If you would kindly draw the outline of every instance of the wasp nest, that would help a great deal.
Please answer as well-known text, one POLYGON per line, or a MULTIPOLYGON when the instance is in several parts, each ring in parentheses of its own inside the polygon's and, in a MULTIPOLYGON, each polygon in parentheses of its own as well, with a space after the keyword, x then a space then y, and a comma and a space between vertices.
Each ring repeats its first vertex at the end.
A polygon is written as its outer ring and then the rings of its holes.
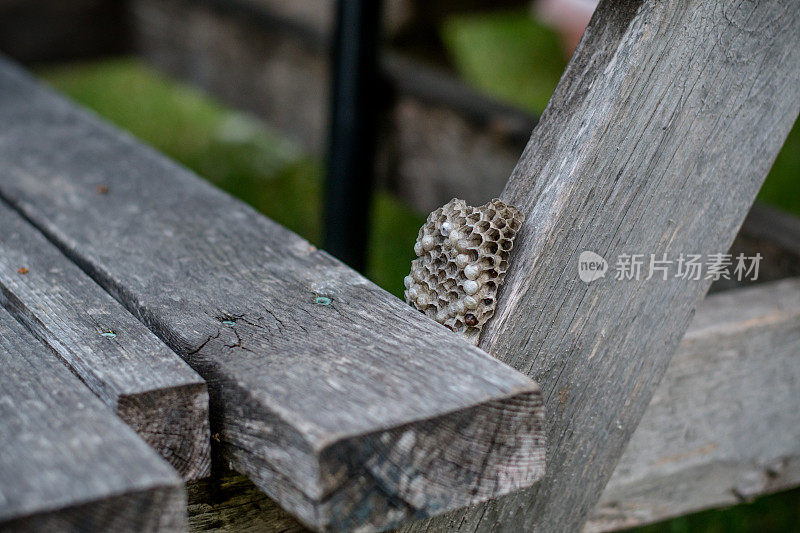
POLYGON ((480 207, 467 206, 463 200, 454 199, 432 213, 420 230, 414 249, 418 257, 412 263, 410 275, 405 278, 405 298, 408 303, 453 331, 461 334, 476 346, 481 329, 494 314, 498 288, 503 282, 515 236, 523 221, 523 215, 514 207, 495 199, 480 207))

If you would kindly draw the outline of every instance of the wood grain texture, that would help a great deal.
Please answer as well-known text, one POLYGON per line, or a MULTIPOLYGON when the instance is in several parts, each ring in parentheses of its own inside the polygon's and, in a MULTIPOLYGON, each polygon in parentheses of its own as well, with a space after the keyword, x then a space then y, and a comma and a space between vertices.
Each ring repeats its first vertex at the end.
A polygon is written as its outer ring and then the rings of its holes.
POLYGON ((632 254, 725 253, 800 109, 800 3, 790 1, 726 2, 699 0, 676 2, 630 1, 602 2, 500 199, 518 207, 527 215, 493 321, 485 329, 479 346, 541 382, 547 411, 547 476, 530 490, 418 524, 414 529, 445 528, 473 531, 576 531, 594 506, 650 400, 710 280, 687 282, 678 278, 618 281, 611 275, 586 286, 577 276, 577 259, 587 249, 608 258, 612 269, 621 253, 632 254))
POLYGON ((587 524, 585 530, 595 532, 622 529, 681 515, 707 508, 735 504, 768 493, 800 485, 800 300, 800 277, 710 296, 700 304, 695 317, 587 524))
POLYGON ((0 305, 6 308, 40 340, 49 346, 92 391, 111 408, 186 479, 197 479, 208 475, 210 468, 210 438, 207 388, 202 378, 38 232, 7 206, 0 204, 0 305))
POLYGON ((0 66, 0 194, 23 214, 202 375, 210 386, 212 427, 230 465, 311 526, 323 529, 378 528, 500 495, 530 485, 542 475, 543 441, 540 390, 532 381, 460 339, 303 240, 158 155, 51 94, 9 65, 0 66), (107 186, 107 194, 95 194, 97 185, 107 186))
POLYGON ((59 361, 4 309, 0 309, 0 448, 0 531, 183 531, 186 527, 186 497, 181 481, 174 471, 128 428, 59 361))

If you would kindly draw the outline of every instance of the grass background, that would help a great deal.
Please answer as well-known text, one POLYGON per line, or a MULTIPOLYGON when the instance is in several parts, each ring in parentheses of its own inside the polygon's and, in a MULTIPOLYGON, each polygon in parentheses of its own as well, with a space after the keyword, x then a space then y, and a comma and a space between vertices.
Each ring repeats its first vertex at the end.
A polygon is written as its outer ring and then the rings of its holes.
MULTIPOLYGON (((67 65, 41 70, 38 74, 53 87, 154 147, 313 243, 320 245, 323 166, 320 161, 303 153, 252 116, 225 107, 209 96, 167 78, 135 59, 125 58, 96 62, 67 65)), ((378 190, 372 210, 372 231, 369 243, 367 276, 395 295, 402 296, 404 277, 413 258, 413 243, 426 216, 415 212, 384 192, 378 190)))
MULTIPOLYGON (((170 80, 133 59, 125 58, 44 69, 38 73, 52 86, 121 127, 278 222, 318 245, 321 237, 322 165, 250 116, 225 107, 207 95, 170 80)), ((451 61, 466 81, 488 95, 541 114, 566 64, 555 34, 523 13, 452 17, 441 30, 451 61)), ((396 295, 402 296, 402 280, 413 257, 413 243, 426 215, 414 212, 385 192, 378 191, 373 206, 367 277, 396 295)), ((722 532, 800 532, 800 490, 794 490, 724 510, 707 511, 635 530, 645 533, 722 532)), ((795 125, 762 189, 759 198, 800 216, 800 126, 795 125)))

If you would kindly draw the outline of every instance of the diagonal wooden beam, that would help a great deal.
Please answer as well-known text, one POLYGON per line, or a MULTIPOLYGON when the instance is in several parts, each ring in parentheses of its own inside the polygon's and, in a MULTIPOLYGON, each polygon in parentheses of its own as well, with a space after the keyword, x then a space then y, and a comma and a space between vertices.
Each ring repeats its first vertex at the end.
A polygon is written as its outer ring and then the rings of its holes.
POLYGON ((479 346, 541 382, 547 411, 547 474, 535 488, 416 526, 474 531, 576 531, 593 507, 639 421, 710 281, 660 280, 616 281, 612 272, 589 285, 578 279, 577 262, 581 251, 596 251, 613 265, 620 253, 642 254, 725 253, 800 109, 800 4, 791 0, 742 2, 692 1, 605 1, 600 6, 501 197, 522 209, 527 217, 495 315, 479 346))

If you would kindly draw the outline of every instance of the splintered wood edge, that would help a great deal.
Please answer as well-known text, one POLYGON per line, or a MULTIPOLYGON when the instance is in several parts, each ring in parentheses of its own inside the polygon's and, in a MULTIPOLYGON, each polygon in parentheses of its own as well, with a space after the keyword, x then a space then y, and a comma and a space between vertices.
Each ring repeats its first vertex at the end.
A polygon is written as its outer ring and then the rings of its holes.
POLYGON ((5 370, 0 375, 3 405, 0 439, 3 445, 0 478, 0 531, 140 530, 183 531, 186 525, 186 497, 183 485, 174 470, 121 421, 71 373, 69 369, 6 310, 0 308, 0 350, 5 370))

